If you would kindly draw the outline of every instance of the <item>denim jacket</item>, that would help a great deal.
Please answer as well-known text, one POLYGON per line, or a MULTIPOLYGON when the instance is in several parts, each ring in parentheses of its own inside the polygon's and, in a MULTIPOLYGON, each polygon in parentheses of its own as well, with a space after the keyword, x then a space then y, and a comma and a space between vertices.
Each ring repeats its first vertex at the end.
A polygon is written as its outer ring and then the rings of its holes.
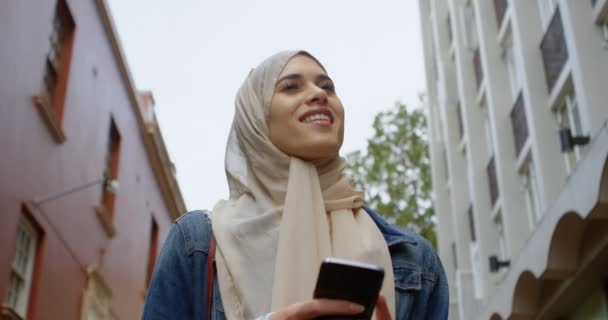
MULTIPOLYGON (((142 319, 146 320, 167 319, 208 319, 207 302, 207 261, 209 245, 211 237, 211 225, 206 211, 192 211, 180 217, 172 227, 157 260, 150 287, 147 293, 142 319)), ((445 320, 448 316, 448 287, 444 271, 439 258, 427 240, 408 230, 399 228, 388 223, 371 209, 363 207, 377 225, 386 240, 391 256, 395 281, 396 311, 396 319, 403 320, 445 320)), ((217 278, 213 278, 211 319, 218 320, 225 319, 217 278)))

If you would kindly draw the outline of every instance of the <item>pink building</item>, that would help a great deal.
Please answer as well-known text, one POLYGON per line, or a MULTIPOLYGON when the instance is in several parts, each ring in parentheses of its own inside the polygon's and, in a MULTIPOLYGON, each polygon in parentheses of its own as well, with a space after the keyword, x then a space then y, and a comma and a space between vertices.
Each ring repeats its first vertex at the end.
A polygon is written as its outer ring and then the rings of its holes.
POLYGON ((154 115, 152 94, 148 92, 138 94, 134 86, 105 1, 50 0, 41 2, 9 0, 0 4, 0 145, 2 152, 0 163, 0 291, 2 296, 1 319, 135 319, 140 317, 149 281, 158 250, 173 221, 186 210, 175 176, 175 169, 168 155, 154 115))

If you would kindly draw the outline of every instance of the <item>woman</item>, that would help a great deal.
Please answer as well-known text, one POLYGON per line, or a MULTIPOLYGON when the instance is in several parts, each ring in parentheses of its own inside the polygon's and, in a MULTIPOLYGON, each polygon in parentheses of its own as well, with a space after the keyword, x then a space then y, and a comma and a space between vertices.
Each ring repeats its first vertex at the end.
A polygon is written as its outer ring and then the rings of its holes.
POLYGON ((447 319, 448 293, 444 272, 439 259, 426 240, 411 232, 388 224, 376 213, 363 205, 363 194, 354 189, 350 179, 342 173, 344 162, 339 155, 344 129, 344 109, 324 68, 313 56, 303 51, 279 53, 269 58, 251 72, 237 93, 235 114, 227 146, 225 163, 231 199, 217 203, 212 212, 195 211, 182 216, 171 229, 157 262, 143 314, 144 319, 199 319, 204 318, 237 320, 262 318, 275 320, 290 319, 308 319, 331 315, 355 315, 362 311, 360 306, 345 301, 311 299, 321 260, 329 256, 372 263, 385 268, 385 278, 375 312, 377 319, 447 319), (208 258, 215 247, 210 244, 214 236, 217 244, 215 254, 216 276, 208 280, 208 258))

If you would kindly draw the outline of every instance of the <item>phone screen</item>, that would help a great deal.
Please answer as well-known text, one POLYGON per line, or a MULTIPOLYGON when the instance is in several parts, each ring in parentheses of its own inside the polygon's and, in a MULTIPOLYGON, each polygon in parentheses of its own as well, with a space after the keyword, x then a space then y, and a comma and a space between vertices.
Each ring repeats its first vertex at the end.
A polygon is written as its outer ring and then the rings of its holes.
POLYGON ((327 258, 322 262, 314 294, 314 298, 321 298, 347 300, 364 306, 365 310, 360 314, 347 317, 343 316, 337 317, 324 317, 321 319, 343 319, 347 318, 366 319, 370 319, 373 312, 378 295, 381 288, 384 275, 384 270, 379 266, 347 260, 334 258, 327 258))

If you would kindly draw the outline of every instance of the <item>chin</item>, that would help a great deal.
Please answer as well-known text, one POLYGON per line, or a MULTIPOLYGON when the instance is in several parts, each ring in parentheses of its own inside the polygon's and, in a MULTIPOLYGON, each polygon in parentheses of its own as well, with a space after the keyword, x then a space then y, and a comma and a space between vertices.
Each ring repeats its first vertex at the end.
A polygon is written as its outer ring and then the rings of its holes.
POLYGON ((293 154, 298 157, 307 160, 315 160, 331 158, 336 157, 339 153, 341 143, 337 142, 327 142, 320 144, 315 144, 300 146, 298 152, 294 152, 293 154))

